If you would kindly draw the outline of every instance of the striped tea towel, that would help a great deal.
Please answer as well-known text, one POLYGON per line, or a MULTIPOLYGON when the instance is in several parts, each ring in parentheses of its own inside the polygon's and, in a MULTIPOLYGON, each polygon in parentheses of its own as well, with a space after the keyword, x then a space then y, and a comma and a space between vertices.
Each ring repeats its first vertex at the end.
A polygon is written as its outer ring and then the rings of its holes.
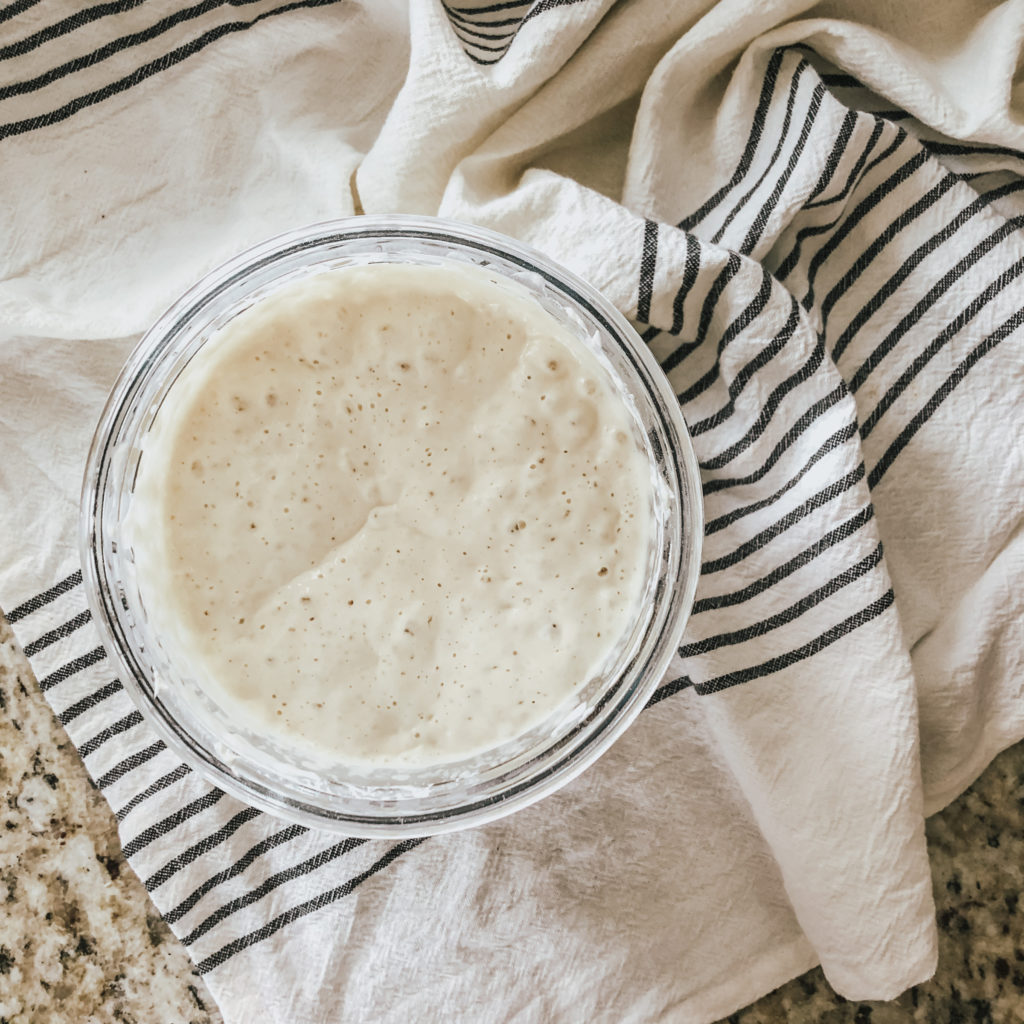
POLYGON ((721 1017, 819 961, 838 991, 854 999, 891 997, 933 971, 936 942, 922 819, 965 788, 997 751, 1024 735, 1021 485, 1024 480, 1024 202, 1024 113, 1015 79, 1024 19, 1021 3, 680 0, 470 0, 357 3, 343 0, 124 1, 82 8, 71 0, 19 0, 0 8, 0 497, 0 598, 53 707, 117 815, 126 855, 204 975, 227 1021, 705 1022, 721 1017), (233 252, 276 231, 358 210, 438 213, 490 226, 530 242, 591 280, 636 321, 679 395, 703 470, 707 523, 702 579, 685 643, 649 708, 601 761, 555 797, 480 830, 421 841, 348 841, 275 820, 214 790, 159 743, 123 692, 89 622, 75 547, 77 487, 91 430, 118 367, 147 323, 186 285, 233 252))

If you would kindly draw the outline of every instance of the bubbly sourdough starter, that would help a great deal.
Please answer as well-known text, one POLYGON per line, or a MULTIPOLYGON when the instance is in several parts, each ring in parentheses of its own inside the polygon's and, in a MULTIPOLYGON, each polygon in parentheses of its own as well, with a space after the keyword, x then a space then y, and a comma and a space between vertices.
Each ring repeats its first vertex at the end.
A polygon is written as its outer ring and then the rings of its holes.
POLYGON ((466 757, 515 737, 540 722, 597 672, 637 616, 653 532, 652 475, 622 399, 593 355, 523 290, 471 268, 380 264, 321 273, 281 288, 229 322, 194 358, 170 391, 144 447, 129 521, 141 593, 172 661, 177 649, 209 695, 246 725, 304 749, 351 763, 416 767, 466 757))

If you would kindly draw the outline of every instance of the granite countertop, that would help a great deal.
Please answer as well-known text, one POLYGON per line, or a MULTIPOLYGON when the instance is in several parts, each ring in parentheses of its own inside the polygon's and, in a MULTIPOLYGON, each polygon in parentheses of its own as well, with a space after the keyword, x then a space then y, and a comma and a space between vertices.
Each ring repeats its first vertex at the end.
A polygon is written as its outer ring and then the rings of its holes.
MULTIPOLYGON (((0 615, 0 821, 0 1024, 214 1024, 222 1019, 181 945, 162 921, 141 884, 122 858, 111 811, 89 780, 80 759, 45 702, 5 620, 0 615)), ((729 1024, 898 1024, 910 1021, 1004 1024, 1024 1021, 1024 905, 1017 906, 1024 887, 1024 743, 1000 755, 970 789, 927 824, 940 931, 940 959, 937 977, 888 1003, 850 1003, 833 993, 819 970, 813 970, 728 1018, 729 1024)))

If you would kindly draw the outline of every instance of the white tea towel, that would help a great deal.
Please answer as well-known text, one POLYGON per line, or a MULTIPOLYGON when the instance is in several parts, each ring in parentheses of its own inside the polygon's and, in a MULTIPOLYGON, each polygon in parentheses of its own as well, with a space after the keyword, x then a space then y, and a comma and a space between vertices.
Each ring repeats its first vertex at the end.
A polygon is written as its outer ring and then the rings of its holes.
POLYGON ((126 854, 203 973, 227 1021, 714 1021, 817 962, 849 998, 888 998, 931 974, 936 948, 922 816, 957 795, 1001 748, 1024 736, 1021 500, 1024 302, 1024 113, 1014 79, 1024 33, 1022 3, 594 0, 351 2, 340 0, 209 0, 186 7, 145 0, 80 8, 69 0, 17 0, 0 10, 0 505, 0 597, 45 692, 117 815, 126 854), (697 605, 678 657, 648 710, 595 766, 553 798, 483 829, 416 842, 349 841, 277 821, 223 796, 165 750, 122 691, 88 619, 75 546, 78 482, 93 425, 120 363, 149 321, 183 288, 229 254, 278 231, 355 210, 436 213, 494 227, 531 243, 591 280, 637 323, 678 393, 702 468, 708 522, 697 605))

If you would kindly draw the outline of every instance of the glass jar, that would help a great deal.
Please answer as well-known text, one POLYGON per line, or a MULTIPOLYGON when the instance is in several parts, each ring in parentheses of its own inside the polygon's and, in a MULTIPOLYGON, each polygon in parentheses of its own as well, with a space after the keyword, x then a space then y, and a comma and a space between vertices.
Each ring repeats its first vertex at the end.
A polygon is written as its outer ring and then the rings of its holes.
POLYGON ((693 600, 700 563, 702 508, 697 464, 675 395, 647 348, 620 313, 586 283, 537 252, 496 233, 440 219, 405 216, 367 216, 314 225, 264 242, 216 269, 181 297, 142 338, 121 372, 100 419, 88 459, 83 488, 80 537, 84 581, 94 620, 125 688, 153 729, 184 761, 224 791, 267 812, 305 825, 366 837, 424 836, 488 822, 551 794, 593 763, 643 709, 677 649, 693 600), (143 442, 174 382, 196 352, 232 318, 281 285, 321 271, 379 262, 433 265, 473 265, 517 283, 597 356, 634 423, 634 440, 649 462, 653 483, 653 541, 649 549, 643 598, 628 634, 620 638, 603 670, 576 690, 542 725, 475 758, 417 770, 356 772, 341 764, 313 769, 264 736, 241 729, 209 693, 175 667, 153 626, 141 593, 126 523, 143 442))

